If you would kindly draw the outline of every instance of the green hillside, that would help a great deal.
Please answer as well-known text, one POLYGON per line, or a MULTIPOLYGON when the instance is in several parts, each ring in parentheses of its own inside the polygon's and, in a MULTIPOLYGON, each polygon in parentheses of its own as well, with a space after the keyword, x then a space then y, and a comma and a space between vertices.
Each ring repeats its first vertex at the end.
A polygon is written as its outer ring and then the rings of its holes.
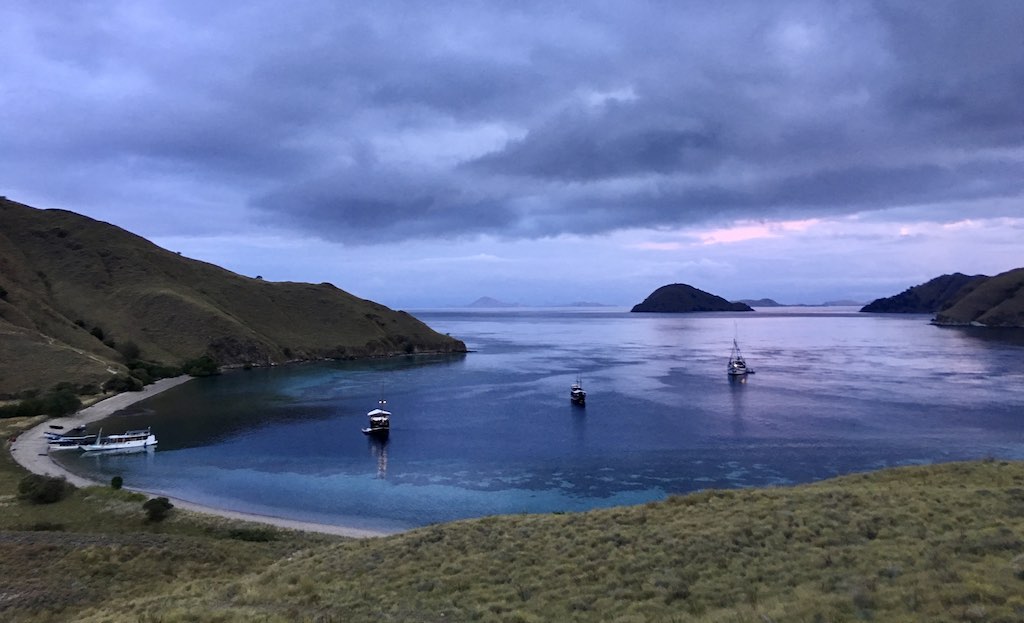
POLYGON ((995 327, 1024 327, 1024 268, 1018 268, 992 277, 936 315, 934 322, 941 325, 964 325, 971 324, 995 327))
POLYGON ((920 314, 935 313, 949 306, 988 280, 989 276, 981 275, 970 276, 960 273, 953 273, 934 278, 925 283, 909 288, 903 292, 894 296, 877 299, 862 308, 860 312, 877 313, 913 313, 920 314))
POLYGON ((222 365, 258 365, 325 358, 354 358, 412 353, 466 352, 463 342, 437 333, 408 314, 351 295, 329 284, 273 282, 242 276, 210 264, 182 257, 115 226, 62 210, 38 210, 3 198, 0 202, 0 349, 0 394, 12 394, 28 388, 44 389, 57 382, 100 383, 114 374, 127 372, 124 363, 134 358, 173 366, 206 354, 222 365))

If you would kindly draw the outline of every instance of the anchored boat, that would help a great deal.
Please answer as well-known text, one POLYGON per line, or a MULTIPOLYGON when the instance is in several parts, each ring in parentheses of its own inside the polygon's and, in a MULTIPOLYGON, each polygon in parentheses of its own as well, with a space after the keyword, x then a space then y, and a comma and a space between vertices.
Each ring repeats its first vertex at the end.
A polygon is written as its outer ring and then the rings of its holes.
POLYGON ((727 371, 729 376, 744 376, 751 372, 751 375, 754 371, 748 368, 746 363, 741 353, 736 339, 734 337, 734 345, 730 357, 727 371))
POLYGON ((570 398, 572 403, 581 406, 585 406, 586 397, 586 393, 582 386, 581 380, 578 376, 576 380, 571 386, 570 391, 570 398))
POLYGON ((378 408, 373 409, 367 413, 369 420, 369 426, 362 429, 363 434, 372 435, 383 438, 389 436, 390 426, 390 419, 391 413, 384 408, 386 405, 386 400, 381 399, 378 404, 378 408))
POLYGON ((102 436, 102 428, 95 438, 94 443, 79 445, 80 449, 87 452, 94 451, 120 450, 151 447, 157 445, 157 440, 149 428, 142 430, 130 430, 124 433, 102 436))

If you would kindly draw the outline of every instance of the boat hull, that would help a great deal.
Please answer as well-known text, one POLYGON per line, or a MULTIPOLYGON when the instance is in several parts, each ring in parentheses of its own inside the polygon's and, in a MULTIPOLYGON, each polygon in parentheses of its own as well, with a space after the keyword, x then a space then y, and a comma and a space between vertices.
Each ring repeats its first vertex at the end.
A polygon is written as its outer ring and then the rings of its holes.
POLYGON ((145 448, 157 445, 157 442, 155 435, 150 434, 146 438, 142 439, 84 444, 78 447, 83 451, 92 452, 145 448))

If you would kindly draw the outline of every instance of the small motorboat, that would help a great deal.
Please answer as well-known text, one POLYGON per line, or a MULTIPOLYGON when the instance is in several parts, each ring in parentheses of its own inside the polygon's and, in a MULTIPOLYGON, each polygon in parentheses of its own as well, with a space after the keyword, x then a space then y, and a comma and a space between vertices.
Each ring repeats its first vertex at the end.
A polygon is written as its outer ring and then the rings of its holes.
POLYGON ((586 398, 586 393, 582 386, 581 380, 578 376, 576 380, 571 386, 570 391, 570 399, 573 404, 581 406, 585 406, 586 398))
POLYGON ((88 444, 96 439, 95 435, 78 436, 62 435, 64 436, 47 437, 47 447, 49 451, 60 450, 77 450, 83 445, 88 444))
POLYGON ((385 409, 386 404, 386 400, 381 399, 378 404, 378 407, 368 412, 369 426, 362 429, 363 434, 376 436, 382 438, 388 436, 390 431, 390 419, 391 413, 385 409))

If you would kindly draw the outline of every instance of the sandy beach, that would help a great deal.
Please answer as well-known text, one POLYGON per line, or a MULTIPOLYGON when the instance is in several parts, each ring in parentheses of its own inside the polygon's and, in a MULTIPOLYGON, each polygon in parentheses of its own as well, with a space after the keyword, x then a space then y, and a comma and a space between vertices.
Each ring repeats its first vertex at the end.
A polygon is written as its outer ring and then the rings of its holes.
MULTIPOLYGON (((62 476, 78 487, 109 484, 89 480, 68 471, 54 462, 49 456, 44 432, 54 430, 51 426, 61 426, 65 430, 100 420, 134 403, 188 381, 191 377, 181 376, 173 378, 159 380, 138 392, 126 392, 110 397, 84 409, 71 416, 49 419, 21 434, 11 445, 11 453, 15 461, 28 470, 34 473, 58 477, 62 476)), ((269 524, 279 528, 315 532, 357 538, 366 538, 384 536, 388 533, 324 524, 292 520, 278 517, 238 512, 206 506, 175 498, 169 498, 176 508, 215 515, 231 519, 269 524)), ((150 495, 161 495, 156 493, 130 487, 126 488, 150 495)))

